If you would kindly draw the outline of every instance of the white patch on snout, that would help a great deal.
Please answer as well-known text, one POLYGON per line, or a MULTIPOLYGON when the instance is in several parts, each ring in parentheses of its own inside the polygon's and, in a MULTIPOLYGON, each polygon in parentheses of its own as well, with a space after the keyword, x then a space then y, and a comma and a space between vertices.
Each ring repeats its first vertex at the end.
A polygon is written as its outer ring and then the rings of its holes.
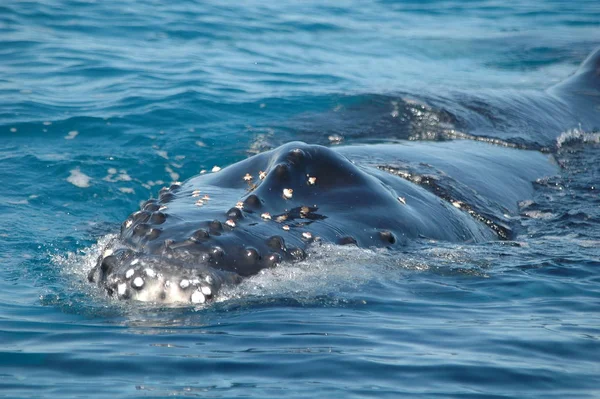
POLYGON ((134 287, 139 288, 143 287, 144 283, 144 281, 141 277, 137 277, 133 280, 132 284, 134 287))
POLYGON ((149 277, 153 278, 156 277, 156 273, 153 269, 147 268, 145 270, 145 274, 149 277))
POLYGON ((191 297, 191 302, 194 303, 204 303, 206 299, 203 293, 197 290, 197 291, 194 292, 191 297))
POLYGON ((127 286, 126 283, 120 283, 122 284, 118 284, 117 288, 117 292, 120 297, 124 296, 125 295, 127 286))

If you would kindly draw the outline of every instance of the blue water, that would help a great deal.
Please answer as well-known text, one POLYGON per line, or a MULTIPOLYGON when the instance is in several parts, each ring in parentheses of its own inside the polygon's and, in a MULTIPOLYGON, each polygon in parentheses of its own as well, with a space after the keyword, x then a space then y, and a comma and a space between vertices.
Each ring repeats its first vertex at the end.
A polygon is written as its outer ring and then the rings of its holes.
POLYGON ((444 130, 493 130, 533 145, 537 143, 509 114, 495 124, 484 123, 500 103, 517 108, 510 98, 544 95, 543 90, 567 77, 600 42, 600 6, 597 1, 447 1, 240 2, 8 1, 0 7, 0 397, 20 398, 43 397, 347 397, 600 398, 600 149, 596 135, 574 124, 570 133, 556 132, 560 174, 537 181, 534 201, 521 204, 520 231, 514 241, 475 245, 439 243, 399 253, 327 246, 314 250, 306 261, 285 265, 223 292, 213 305, 197 308, 118 302, 87 282, 86 275, 98 256, 98 241, 105 242, 133 210, 171 181, 184 180, 216 165, 223 166, 295 138, 324 145, 343 137, 342 143, 429 138, 444 130), (474 100, 495 98, 479 107, 482 123, 460 119, 462 105, 452 99, 474 100), (400 122, 388 116, 399 106, 400 122))

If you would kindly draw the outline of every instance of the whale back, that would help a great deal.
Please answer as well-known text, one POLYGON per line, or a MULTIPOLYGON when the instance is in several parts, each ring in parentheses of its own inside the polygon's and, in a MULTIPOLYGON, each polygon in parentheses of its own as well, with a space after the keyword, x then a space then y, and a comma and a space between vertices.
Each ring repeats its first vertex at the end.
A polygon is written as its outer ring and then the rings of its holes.
POLYGON ((578 116, 584 129, 596 129, 600 128, 599 119, 600 121, 600 48, 597 48, 586 58, 574 74, 562 82, 549 89, 550 93, 557 96, 567 102, 574 114, 578 116))
POLYGON ((555 87, 561 90, 573 92, 579 95, 590 96, 596 99, 600 96, 600 48, 597 48, 585 59, 575 73, 555 87))

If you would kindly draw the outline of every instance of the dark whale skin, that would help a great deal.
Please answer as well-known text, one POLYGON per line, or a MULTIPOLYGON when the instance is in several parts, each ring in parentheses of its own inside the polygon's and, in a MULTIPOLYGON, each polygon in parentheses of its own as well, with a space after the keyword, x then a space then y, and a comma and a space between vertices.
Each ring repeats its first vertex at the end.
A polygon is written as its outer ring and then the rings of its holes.
POLYGON ((516 198, 528 196, 533 178, 556 171, 548 156, 533 152, 508 149, 475 142, 418 143, 330 148, 293 142, 257 155, 213 173, 200 175, 162 190, 158 198, 148 200, 122 224, 120 236, 108 246, 89 276, 110 294, 122 298, 170 302, 203 302, 216 294, 222 284, 237 283, 243 278, 286 261, 304 259, 307 247, 316 241, 364 247, 400 248, 415 240, 421 239, 460 242, 482 242, 503 238, 489 225, 502 226, 505 216, 516 213, 516 198), (396 174, 399 163, 415 177, 419 175, 419 169, 427 169, 426 180, 439 182, 435 190, 396 174), (487 169, 481 165, 499 157, 506 164, 487 169), (462 162, 472 170, 463 172, 453 159, 457 153, 463 156, 462 162), (446 181, 458 189, 454 194, 449 188, 441 199, 440 190, 446 181), (427 163, 413 161, 420 151, 427 163), (510 183, 511 191, 500 185, 500 178, 510 183), (469 190, 460 190, 461 185, 469 186, 469 190))

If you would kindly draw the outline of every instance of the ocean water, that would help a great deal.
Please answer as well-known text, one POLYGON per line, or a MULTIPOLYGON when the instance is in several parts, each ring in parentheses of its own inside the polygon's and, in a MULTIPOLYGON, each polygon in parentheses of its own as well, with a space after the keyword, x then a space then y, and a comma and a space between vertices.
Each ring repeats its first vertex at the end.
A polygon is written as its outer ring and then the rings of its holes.
POLYGON ((596 1, 455 1, 225 2, 91 1, 50 0, 34 2, 8 0, 0 8, 0 398, 141 397, 239 397, 600 398, 600 151, 598 131, 600 119, 562 118, 530 104, 549 95, 545 90, 567 78, 600 43, 600 4, 596 1), (283 265, 223 291, 209 307, 171 306, 114 300, 86 280, 87 273, 94 265, 101 245, 117 233, 121 222, 145 200, 172 181, 184 180, 215 166, 224 166, 294 139, 331 146, 403 140, 443 140, 489 136, 506 143, 550 153, 560 167, 559 173, 534 181, 535 196, 520 204, 517 234, 509 241, 474 244, 428 243, 401 251, 325 246, 314 248, 304 262, 283 265))

